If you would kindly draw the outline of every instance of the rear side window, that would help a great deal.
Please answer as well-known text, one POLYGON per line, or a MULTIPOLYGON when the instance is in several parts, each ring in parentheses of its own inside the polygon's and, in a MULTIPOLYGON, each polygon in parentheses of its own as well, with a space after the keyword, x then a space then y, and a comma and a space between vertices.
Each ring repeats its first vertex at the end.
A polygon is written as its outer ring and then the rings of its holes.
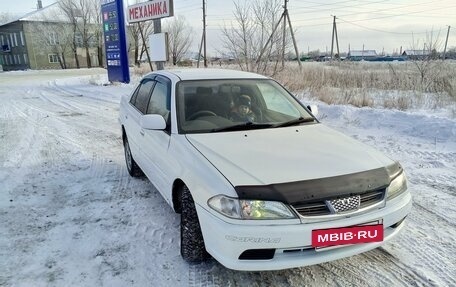
POLYGON ((139 90, 141 85, 138 85, 135 90, 132 96, 131 97, 130 102, 133 106, 135 104, 138 93, 139 90))
POLYGON ((132 103, 141 113, 145 114, 148 104, 150 96, 150 94, 154 84, 154 80, 150 80, 142 83, 137 92, 137 94, 132 97, 133 102, 132 103))

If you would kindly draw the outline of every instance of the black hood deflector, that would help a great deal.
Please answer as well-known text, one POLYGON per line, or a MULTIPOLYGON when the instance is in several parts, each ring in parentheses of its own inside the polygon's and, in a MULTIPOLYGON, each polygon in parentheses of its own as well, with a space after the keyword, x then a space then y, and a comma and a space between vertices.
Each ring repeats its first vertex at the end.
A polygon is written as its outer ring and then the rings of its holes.
POLYGON ((238 195, 239 199, 250 199, 276 201, 292 204, 322 200, 363 193, 369 191, 385 188, 390 184, 390 182, 402 172, 402 168, 398 163, 386 167, 350 174, 324 178, 307 180, 287 183, 282 183, 259 186, 236 186, 235 189, 238 195))

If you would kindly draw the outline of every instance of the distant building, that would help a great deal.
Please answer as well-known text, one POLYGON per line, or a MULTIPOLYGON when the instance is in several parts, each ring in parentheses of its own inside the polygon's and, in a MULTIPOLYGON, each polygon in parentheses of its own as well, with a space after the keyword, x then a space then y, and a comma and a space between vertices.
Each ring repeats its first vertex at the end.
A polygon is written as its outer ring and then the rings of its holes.
MULTIPOLYGON (((90 58, 91 66, 99 66, 101 49, 98 37, 90 37, 86 45, 84 46, 82 34, 73 31, 70 23, 63 15, 58 2, 43 8, 40 0, 38 1, 37 10, 27 14, 19 18, 4 24, 0 25, 0 63, 5 71, 32 69, 45 69, 76 68, 76 56, 80 67, 88 67, 87 53, 90 58), (72 46, 74 40, 76 44, 76 52, 72 46), (89 46, 88 53, 86 51, 85 46, 89 46)), ((96 27, 93 23, 91 29, 87 32, 94 35, 96 27)))
POLYGON ((376 51, 374 50, 350 50, 348 54, 347 55, 347 59, 353 61, 367 60, 371 60, 378 57, 378 55, 376 51))
POLYGON ((428 58, 433 54, 428 50, 423 49, 421 50, 405 50, 403 51, 402 56, 407 57, 407 59, 415 60, 419 60, 428 58))

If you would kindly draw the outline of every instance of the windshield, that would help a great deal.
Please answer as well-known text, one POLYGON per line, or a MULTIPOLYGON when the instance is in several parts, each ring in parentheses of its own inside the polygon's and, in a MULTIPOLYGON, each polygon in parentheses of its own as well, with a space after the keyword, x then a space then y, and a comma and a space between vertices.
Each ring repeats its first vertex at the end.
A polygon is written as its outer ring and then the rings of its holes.
POLYGON ((313 118, 297 100, 293 97, 282 87, 273 80, 263 79, 238 79, 234 80, 214 80, 180 81, 177 86, 177 103, 179 130, 184 133, 202 133, 279 127, 300 124, 304 122, 312 122, 313 118))

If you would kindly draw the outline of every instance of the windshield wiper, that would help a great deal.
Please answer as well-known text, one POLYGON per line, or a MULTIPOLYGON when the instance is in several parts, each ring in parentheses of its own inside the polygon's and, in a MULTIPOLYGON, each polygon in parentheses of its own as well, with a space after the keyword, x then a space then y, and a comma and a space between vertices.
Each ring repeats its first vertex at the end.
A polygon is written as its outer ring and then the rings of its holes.
POLYGON ((211 132, 215 132, 234 131, 246 130, 259 129, 268 128, 273 126, 272 124, 256 123, 251 122, 248 122, 240 124, 230 126, 212 129, 211 132))
POLYGON ((314 118, 306 118, 301 117, 285 122, 273 125, 274 128, 280 127, 284 127, 289 126, 296 125, 307 122, 313 122, 314 120, 314 118))

